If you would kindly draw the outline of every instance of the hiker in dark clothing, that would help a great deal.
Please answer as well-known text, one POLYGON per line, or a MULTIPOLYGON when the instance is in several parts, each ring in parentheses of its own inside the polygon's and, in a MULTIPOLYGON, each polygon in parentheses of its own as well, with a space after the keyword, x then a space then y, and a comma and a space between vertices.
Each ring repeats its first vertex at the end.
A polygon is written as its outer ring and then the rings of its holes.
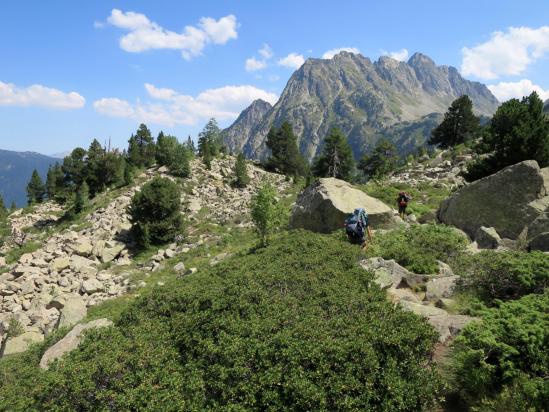
POLYGON ((367 245, 366 236, 371 243, 372 237, 372 233, 369 224, 368 214, 366 213, 365 209, 361 208, 354 209, 353 215, 348 216, 345 222, 345 227, 348 238, 352 243, 360 243, 362 248, 366 248, 367 245))
POLYGON ((397 203, 400 217, 404 220, 406 213, 406 209, 410 200, 412 200, 411 196, 407 193, 405 191, 401 191, 398 196, 397 199, 397 203))

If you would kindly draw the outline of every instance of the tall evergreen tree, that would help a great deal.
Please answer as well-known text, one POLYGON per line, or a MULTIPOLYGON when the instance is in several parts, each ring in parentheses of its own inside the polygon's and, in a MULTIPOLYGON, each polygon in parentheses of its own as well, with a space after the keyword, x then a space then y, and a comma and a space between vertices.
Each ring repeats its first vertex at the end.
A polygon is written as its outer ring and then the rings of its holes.
POLYGON ((395 145, 390 142, 386 139, 382 139, 378 141, 371 155, 365 155, 359 163, 359 169, 362 170, 365 175, 371 178, 380 178, 385 176, 395 169, 398 159, 395 145))
POLYGON ((266 144, 272 153, 266 163, 266 167, 272 170, 276 170, 288 176, 303 176, 307 175, 309 169, 307 163, 300 153, 297 144, 297 139, 289 122, 284 121, 279 129, 273 126, 268 133, 266 144))
POLYGON ((11 205, 10 206, 10 213, 13 212, 17 209, 17 206, 15 202, 16 201, 12 201, 11 205))
POLYGON ((202 159, 203 157, 203 162, 207 170, 211 170, 211 165, 212 157, 209 140, 205 140, 202 147, 203 152, 202 159))
POLYGON ((432 145, 437 145, 442 148, 447 148, 471 141, 479 130, 480 124, 479 118, 474 115, 472 110, 473 106, 472 102, 466 94, 453 101, 448 109, 441 124, 432 131, 431 137, 428 143, 432 145))
POLYGON ((221 152, 222 148, 222 141, 221 132, 219 128, 215 119, 211 118, 205 126, 203 130, 199 133, 198 146, 199 155, 204 157, 205 151, 204 146, 207 142, 212 157, 216 156, 221 152))
POLYGON ((4 200, 1 194, 0 195, 0 218, 1 218, 5 217, 8 213, 8 211, 5 205, 4 200))
POLYGON ((89 190, 93 196, 104 190, 106 183, 104 164, 106 150, 101 145, 97 139, 94 139, 90 145, 85 162, 86 166, 85 179, 89 187, 89 190))
POLYGON ((241 188, 245 187, 250 183, 250 178, 247 172, 247 167, 244 155, 241 153, 239 153, 236 160, 234 174, 235 172, 235 186, 241 188))
POLYGON ((65 183, 70 186, 80 186, 84 180, 86 176, 86 167, 85 158, 87 154, 86 150, 82 148, 78 147, 73 150, 70 155, 64 158, 63 163, 62 170, 65 176, 65 183))
POLYGON ((168 166, 171 174, 175 176, 182 177, 186 177, 190 176, 190 160, 191 156, 190 151, 187 146, 179 143, 178 142, 174 149, 174 151, 168 166))
POLYGON ((190 150, 192 156, 196 151, 195 145, 190 135, 189 135, 187 139, 187 140, 186 144, 188 149, 190 150))
POLYGON ((77 190, 75 196, 74 204, 73 208, 75 214, 79 214, 88 206, 89 202, 89 188, 86 182, 84 181, 77 190))
POLYGON ((535 91, 521 100, 512 99, 504 103, 499 107, 491 120, 487 133, 484 137, 483 146, 492 154, 470 165, 466 176, 467 180, 475 180, 496 172, 507 166, 526 160, 536 160, 541 168, 549 166, 549 119, 543 114, 543 103, 535 91))
POLYGON ((131 136, 129 140, 128 153, 128 159, 134 166, 141 167, 149 167, 154 163, 155 157, 155 143, 150 131, 145 124, 140 124, 136 134, 131 136))
POLYGON ((160 134, 157 141, 156 154, 156 160, 158 165, 163 166, 169 166, 173 161, 174 156, 178 146, 180 145, 176 137, 172 136, 165 136, 161 131, 161 136, 160 134))
POLYGON ((313 167, 313 172, 316 176, 327 177, 333 177, 349 181, 352 179, 355 169, 355 160, 350 146, 346 138, 339 128, 332 128, 329 134, 324 141, 324 144, 321 155, 317 158, 313 167))
POLYGON ((28 204, 30 205, 34 203, 41 203, 44 198, 46 190, 42 180, 38 173, 36 169, 35 169, 32 174, 31 178, 28 184, 26 189, 27 193, 28 204))

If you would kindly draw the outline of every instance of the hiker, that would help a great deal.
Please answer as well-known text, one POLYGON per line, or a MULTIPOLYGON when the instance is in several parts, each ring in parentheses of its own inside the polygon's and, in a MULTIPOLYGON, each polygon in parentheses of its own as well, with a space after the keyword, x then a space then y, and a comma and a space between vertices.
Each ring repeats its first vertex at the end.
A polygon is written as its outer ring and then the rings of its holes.
POLYGON ((366 248, 367 244, 365 237, 367 234, 368 241, 372 241, 372 233, 369 224, 368 214, 366 212, 364 208, 358 208, 354 210, 353 215, 348 216, 345 222, 345 227, 348 238, 352 243, 360 243, 362 248, 366 248))
POLYGON ((407 193, 405 191, 401 191, 398 196, 397 199, 398 208, 400 217, 404 220, 406 213, 406 209, 410 200, 412 200, 411 196, 407 193))

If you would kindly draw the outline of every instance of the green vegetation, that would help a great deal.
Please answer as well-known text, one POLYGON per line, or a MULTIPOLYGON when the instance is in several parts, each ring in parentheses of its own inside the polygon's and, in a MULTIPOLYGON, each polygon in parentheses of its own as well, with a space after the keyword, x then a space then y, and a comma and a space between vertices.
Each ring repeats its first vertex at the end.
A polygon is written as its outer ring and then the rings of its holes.
POLYGON ((41 203, 44 199, 46 191, 44 184, 36 169, 35 169, 32 174, 31 178, 26 188, 27 192, 27 197, 29 205, 36 203, 41 203))
POLYGON ((386 176, 396 168, 398 160, 397 151, 394 144, 385 139, 380 139, 376 145, 371 155, 364 155, 359 164, 359 169, 368 177, 375 180, 378 180, 386 176))
POLYGON ((356 248, 334 237, 296 231, 273 240, 268 248, 232 258, 202 272, 172 281, 141 298, 123 314, 115 327, 90 332, 81 346, 47 371, 40 371, 36 366, 44 349, 55 337, 50 337, 47 344, 36 346, 21 356, 0 361, 0 409, 22 410, 43 409, 76 410, 378 410, 425 410, 433 406, 439 393, 441 383, 429 358, 436 340, 436 333, 425 321, 392 305, 364 271, 356 265, 356 248))
POLYGON ((468 255, 460 260, 457 273, 461 275, 461 289, 473 294, 486 304, 492 306, 499 300, 517 299, 528 294, 536 293, 541 294, 549 285, 549 259, 545 253, 537 251, 529 253, 516 251, 504 252, 487 250, 475 255, 468 255))
POLYGON ((200 156, 204 158, 207 157, 214 158, 224 151, 222 140, 221 132, 219 128, 215 119, 211 118, 199 134, 198 143, 198 151, 200 156))
POLYGON ((250 182, 250 178, 248 175, 246 162, 243 154, 239 153, 237 157, 234 170, 235 176, 235 180, 234 184, 236 187, 243 188, 247 186, 250 182))
POLYGON ((156 154, 156 161, 159 166, 167 166, 173 176, 182 177, 188 177, 190 174, 190 161, 192 154, 187 145, 179 143, 176 137, 172 136, 165 136, 161 131, 157 139, 156 154))
POLYGON ((418 218, 428 213, 434 213, 438 208, 441 202, 451 194, 450 189, 446 188, 442 186, 436 187, 428 183, 421 183, 416 186, 412 186, 405 184, 390 184, 384 181, 370 181, 368 184, 361 187, 368 195, 379 199, 388 205, 396 208, 396 200, 399 192, 404 191, 412 196, 412 200, 408 206, 408 212, 415 214, 418 218))
POLYGON ((483 139, 477 147, 479 151, 490 153, 487 157, 471 164, 465 177, 470 181, 478 179, 494 173, 510 165, 526 160, 536 160, 541 168, 549 166, 549 119, 543 114, 543 103, 535 91, 531 95, 520 100, 512 99, 502 104, 498 109, 491 120, 487 133, 483 134, 483 139))
POLYGON ((145 124, 141 124, 134 136, 133 133, 128 142, 129 143, 128 150, 128 160, 130 164, 137 168, 148 167, 152 166, 155 160, 155 151, 156 149, 154 141, 150 131, 145 124))
POLYGON ((143 186, 141 190, 135 194, 129 207, 130 219, 133 226, 132 229, 141 247, 147 248, 151 243, 155 245, 167 243, 174 240, 175 236, 181 234, 183 227, 183 220, 180 212, 181 206, 180 198, 181 196, 179 186, 167 178, 155 177, 143 186))
POLYGON ((284 211, 280 206, 276 196, 277 194, 272 185, 268 184, 264 184, 253 198, 251 204, 251 213, 253 222, 261 241, 262 246, 266 246, 268 242, 268 237, 282 226, 284 215, 284 211))
POLYGON ((329 134, 324 140, 322 152, 319 157, 315 160, 312 171, 315 176, 324 177, 333 177, 344 180, 349 181, 353 179, 355 172, 355 162, 353 152, 345 136, 339 128, 332 128, 329 134))
POLYGON ((438 272, 437 260, 448 262, 461 256, 464 252, 468 242, 465 236, 448 226, 434 224, 412 226, 408 228, 401 228, 375 236, 367 251, 369 257, 381 256, 385 259, 393 259, 398 263, 414 273, 431 274, 438 272))
POLYGON ((273 126, 268 132, 266 144, 271 152, 270 156, 265 164, 267 170, 277 171, 291 177, 297 177, 309 175, 309 168, 307 163, 299 151, 297 143, 297 139, 289 122, 285 121, 279 128, 273 126))
POLYGON ((518 300, 507 302, 498 302, 494 308, 484 310, 478 313, 483 320, 467 326, 455 340, 453 358, 454 384, 462 398, 477 411, 544 411, 549 403, 549 353, 547 349, 549 344, 547 331, 549 330, 549 293, 525 296, 518 300))
POLYGON ((432 130, 431 137, 428 143, 431 145, 437 145, 442 148, 447 148, 461 144, 467 143, 472 141, 479 130, 480 126, 480 119, 473 114, 473 103, 467 95, 464 95, 453 101, 447 112, 444 115, 444 119, 437 127, 432 130))

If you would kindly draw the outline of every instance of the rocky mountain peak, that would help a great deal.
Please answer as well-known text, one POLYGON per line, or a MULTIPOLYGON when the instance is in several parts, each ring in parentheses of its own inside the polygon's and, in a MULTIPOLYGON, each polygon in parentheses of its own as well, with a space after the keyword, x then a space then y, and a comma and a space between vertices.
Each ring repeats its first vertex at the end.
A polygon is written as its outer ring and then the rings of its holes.
POLYGON ((343 51, 329 59, 309 58, 290 78, 276 105, 268 110, 251 110, 251 105, 224 133, 225 143, 232 152, 241 151, 250 158, 263 158, 268 154, 265 142, 268 131, 273 126, 279 126, 285 119, 291 123, 297 136, 302 154, 310 160, 317 155, 322 146, 322 141, 332 127, 338 127, 346 134, 357 158, 370 150, 382 136, 395 142, 404 153, 423 143, 437 124, 427 119, 435 118, 431 114, 445 112, 453 100, 466 93, 472 100, 477 114, 492 115, 499 103, 485 85, 463 79, 456 69, 448 66, 437 66, 433 60, 424 54, 416 53, 406 62, 400 62, 384 55, 373 63, 370 59, 359 54, 343 51), (411 127, 415 132, 406 132, 411 127), (250 110, 255 113, 249 117, 250 110))

